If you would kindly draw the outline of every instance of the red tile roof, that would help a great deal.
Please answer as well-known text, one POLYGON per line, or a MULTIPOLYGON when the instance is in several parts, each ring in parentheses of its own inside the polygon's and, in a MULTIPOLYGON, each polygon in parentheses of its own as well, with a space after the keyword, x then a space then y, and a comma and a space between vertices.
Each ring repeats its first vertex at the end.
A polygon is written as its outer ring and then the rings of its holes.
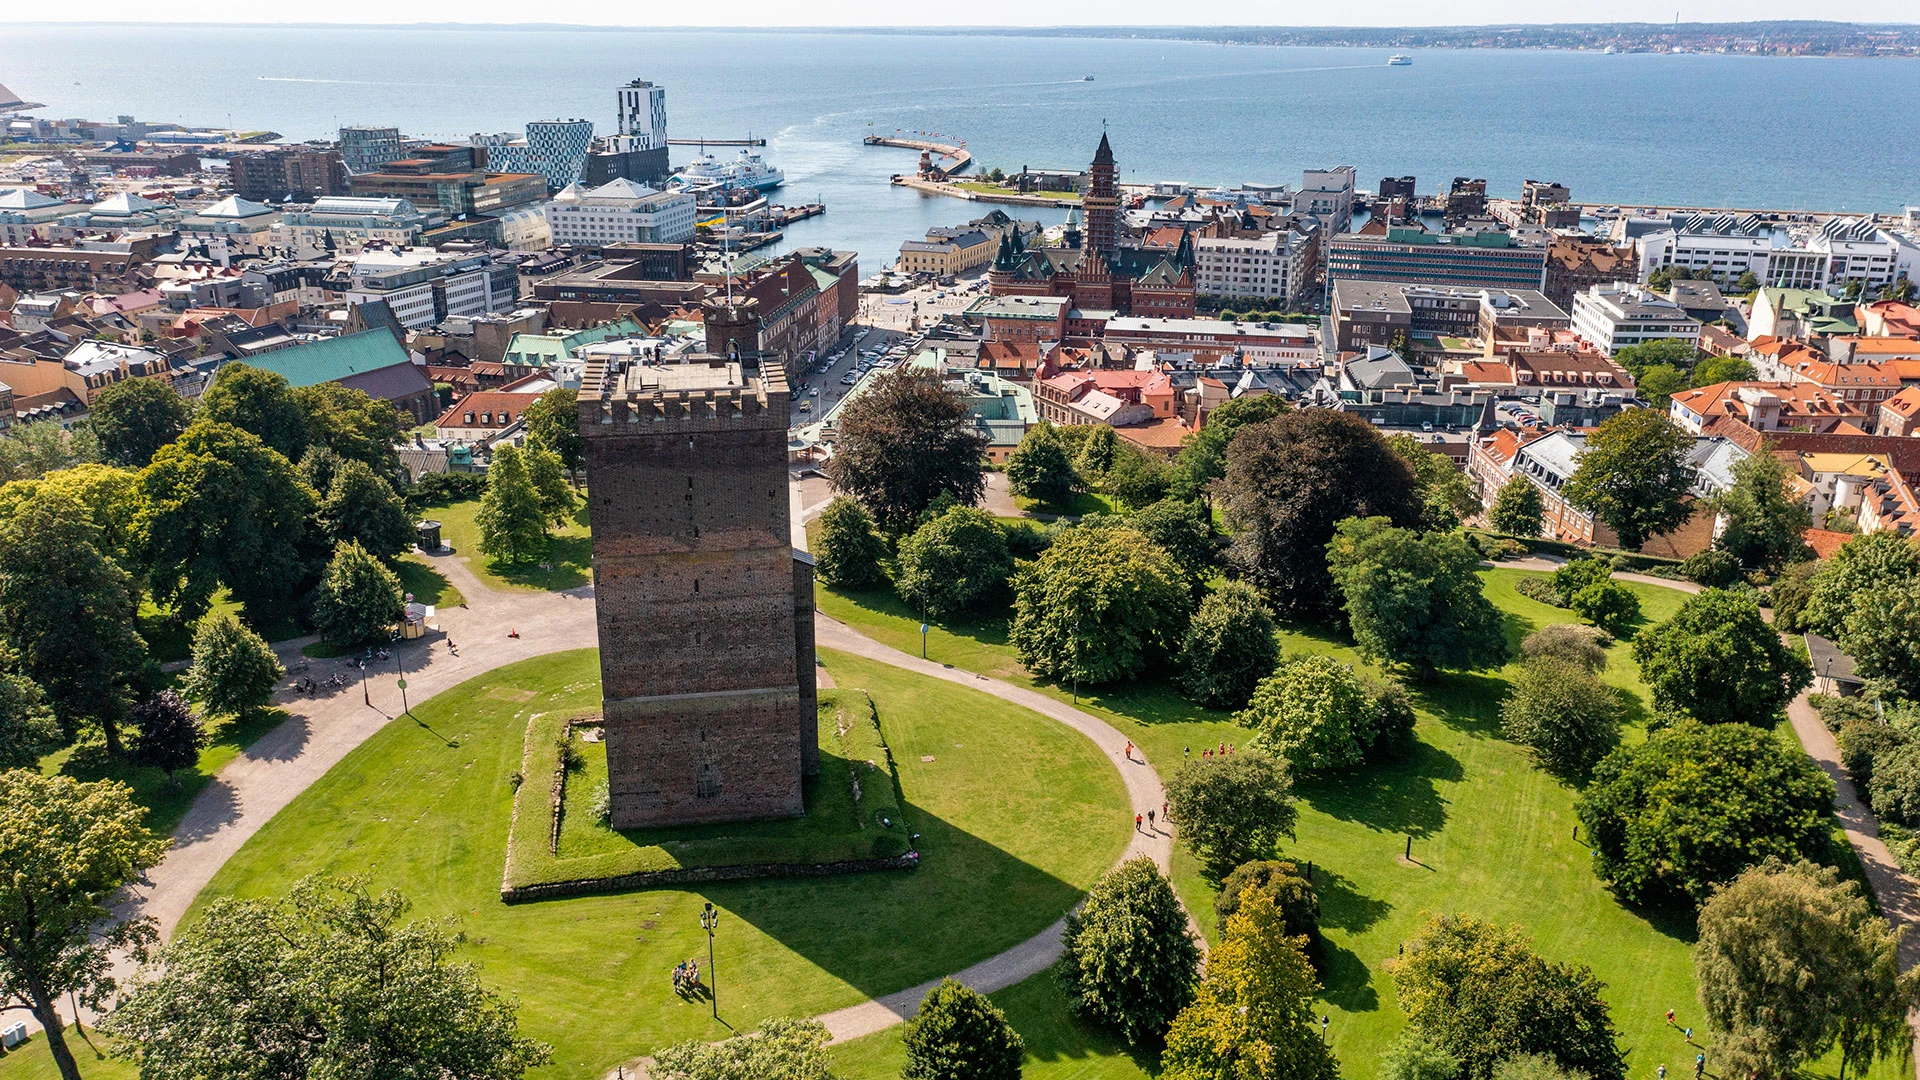
POLYGON ((1849 540, 1856 534, 1816 528, 1809 528, 1803 531, 1803 539, 1813 550, 1817 558, 1822 560, 1830 558, 1849 540))

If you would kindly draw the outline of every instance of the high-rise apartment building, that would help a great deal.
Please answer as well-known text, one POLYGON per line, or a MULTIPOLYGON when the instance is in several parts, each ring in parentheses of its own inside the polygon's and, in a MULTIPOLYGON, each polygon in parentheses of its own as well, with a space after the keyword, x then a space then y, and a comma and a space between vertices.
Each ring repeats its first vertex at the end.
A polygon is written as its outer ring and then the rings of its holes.
POLYGON ((397 128, 369 126, 347 126, 339 129, 340 153, 348 171, 355 174, 372 171, 390 162, 401 159, 404 155, 403 140, 397 128))

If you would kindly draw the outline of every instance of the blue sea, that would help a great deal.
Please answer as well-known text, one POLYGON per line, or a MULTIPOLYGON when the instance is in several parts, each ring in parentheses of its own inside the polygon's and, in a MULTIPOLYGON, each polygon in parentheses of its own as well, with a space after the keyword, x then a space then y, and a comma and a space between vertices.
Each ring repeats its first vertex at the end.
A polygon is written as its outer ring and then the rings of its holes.
MULTIPOLYGON (((1443 188, 1453 176, 1485 177, 1493 194, 1517 197, 1522 178, 1564 181, 1580 201, 1888 211, 1920 201, 1920 151, 1908 109, 1920 96, 1920 61, 1509 51, 1416 50, 1412 66, 1387 67, 1385 50, 1228 46, 1155 40, 834 32, 778 33, 347 28, 0 26, 0 81, 51 114, 273 129, 292 139, 330 136, 338 124, 393 124, 409 135, 459 139, 551 117, 584 117, 612 131, 615 87, 638 76, 665 85, 672 137, 767 137, 766 157, 787 172, 779 202, 824 201, 828 213, 789 229, 789 242, 855 248, 870 271, 931 225, 959 223, 989 207, 890 188, 887 175, 914 167, 913 152, 863 147, 862 135, 918 130, 965 142, 983 167, 1083 167, 1106 125, 1125 181, 1298 182, 1302 168, 1354 164, 1364 189, 1386 176, 1417 175, 1421 193, 1443 188)), ((676 163, 698 151, 676 146, 676 163)))

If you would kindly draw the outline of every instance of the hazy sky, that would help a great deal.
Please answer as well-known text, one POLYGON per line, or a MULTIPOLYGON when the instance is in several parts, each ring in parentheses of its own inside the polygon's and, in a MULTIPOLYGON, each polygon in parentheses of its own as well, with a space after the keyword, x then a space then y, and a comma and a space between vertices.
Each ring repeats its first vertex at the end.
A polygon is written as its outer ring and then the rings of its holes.
MULTIPOLYGON (((1365 5, 1254 3, 1170 4, 1162 0, 1061 0, 1043 4, 1027 0, 835 0, 807 5, 786 0, 736 0, 699 6, 638 6, 631 0, 572 0, 566 4, 530 5, 520 0, 433 0, 397 5, 388 0, 333 0, 326 4, 263 5, 251 0, 208 0, 175 4, 139 0, 95 0, 85 6, 86 21, 411 23, 416 22, 513 23, 534 21, 605 25, 650 25, 682 21, 712 26, 1193 25, 1449 25, 1515 22, 1673 21, 1706 22, 1806 18, 1861 21, 1901 19, 1900 4, 1846 0, 1810 7, 1798 0, 1567 0, 1543 5, 1536 0, 1486 0, 1464 5, 1437 4, 1429 0, 1373 0, 1365 5)), ((22 3, 0 23, 47 19, 48 6, 22 3)))

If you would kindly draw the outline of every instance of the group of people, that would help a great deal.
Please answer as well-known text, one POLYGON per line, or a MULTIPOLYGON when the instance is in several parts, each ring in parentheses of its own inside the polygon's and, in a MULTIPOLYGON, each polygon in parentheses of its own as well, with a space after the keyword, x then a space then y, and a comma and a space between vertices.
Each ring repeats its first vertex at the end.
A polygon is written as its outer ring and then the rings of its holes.
POLYGON ((700 985, 700 969, 696 960, 689 960, 679 963, 673 970, 672 982, 674 991, 677 995, 686 996, 693 994, 700 985))
MULTIPOLYGON (((1202 757, 1223 756, 1235 753, 1235 747, 1231 744, 1222 742, 1217 749, 1209 748, 1203 748, 1202 757)), ((1191 757, 1191 748, 1186 746, 1183 750, 1183 759, 1191 757)))

